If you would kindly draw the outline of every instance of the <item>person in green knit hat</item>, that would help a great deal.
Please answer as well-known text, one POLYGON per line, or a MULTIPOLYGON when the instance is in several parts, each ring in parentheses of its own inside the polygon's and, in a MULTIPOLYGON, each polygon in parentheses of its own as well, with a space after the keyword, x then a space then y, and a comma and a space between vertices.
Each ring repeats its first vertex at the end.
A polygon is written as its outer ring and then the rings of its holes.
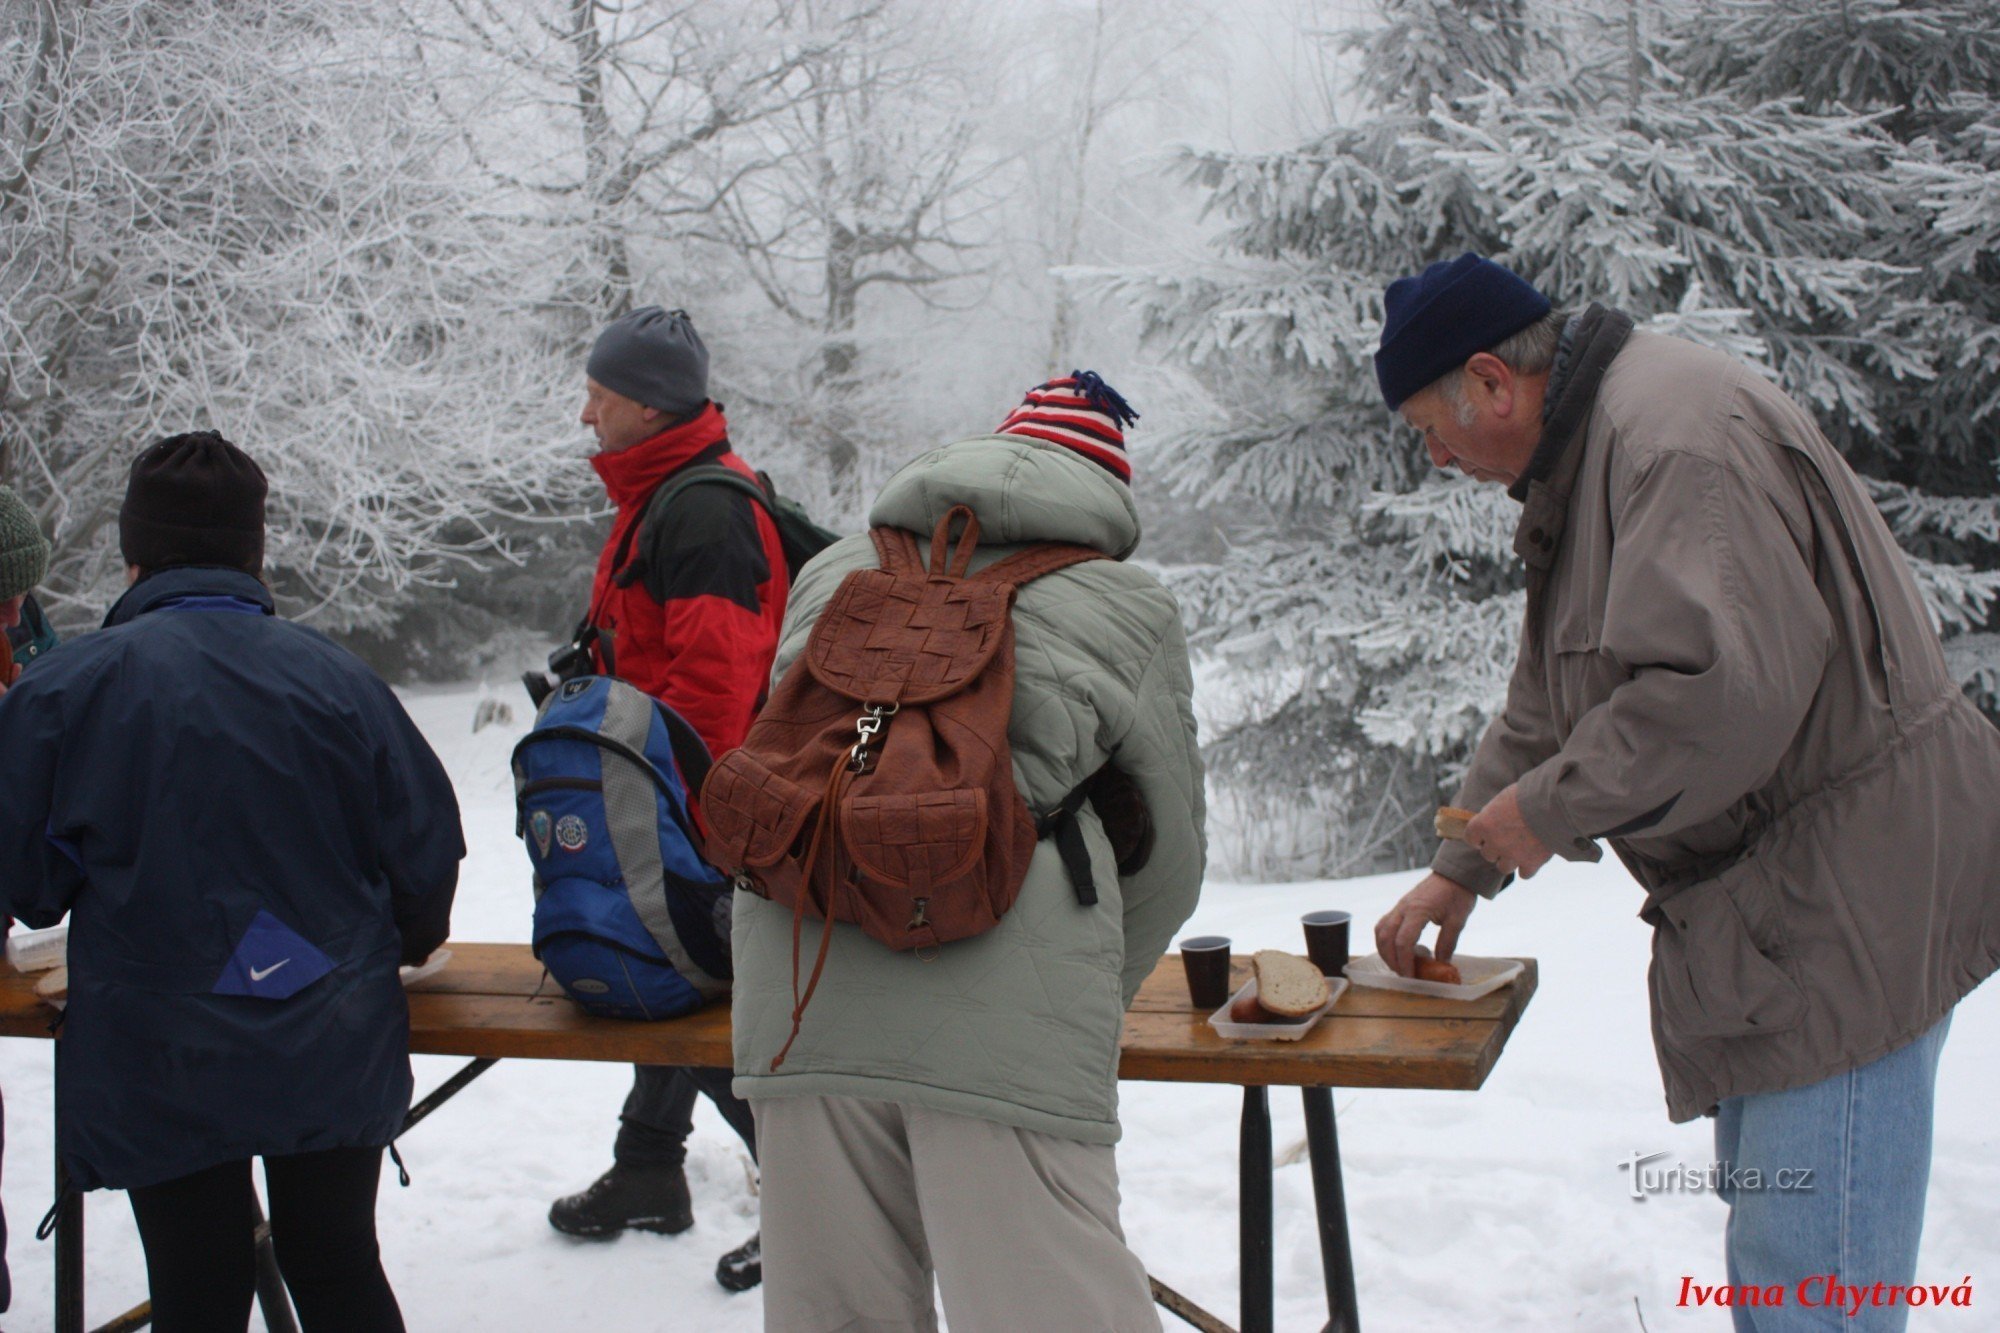
MULTIPOLYGON (((0 631, 4 631, 10 654, 0 657, 0 698, 18 676, 25 662, 54 646, 56 639, 29 593, 46 575, 51 551, 30 510, 11 487, 0 485, 0 631)), ((11 1281, 5 1258, 7 1235, 4 1215, 0 1213, 0 1313, 11 1306, 11 1281)), ((0 939, 12 930, 12 918, 0 912, 0 939)))
POLYGON ((27 663, 56 645, 56 637, 37 603, 29 594, 47 573, 51 549, 27 506, 10 486, 0 486, 0 627, 6 634, 9 656, 0 659, 0 691, 4 691, 27 663))

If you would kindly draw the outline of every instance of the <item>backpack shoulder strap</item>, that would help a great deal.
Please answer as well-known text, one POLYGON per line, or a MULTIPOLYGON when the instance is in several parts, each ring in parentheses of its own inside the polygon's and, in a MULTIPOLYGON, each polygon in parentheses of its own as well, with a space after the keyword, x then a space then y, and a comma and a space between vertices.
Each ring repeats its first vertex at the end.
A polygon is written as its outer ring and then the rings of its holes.
POLYGON ((877 526, 870 529, 870 536, 876 549, 880 568, 898 577, 923 577, 925 570, 915 536, 904 529, 886 526, 877 526))
POLYGON ((684 469, 659 489, 648 503, 645 521, 656 521, 679 495, 696 486, 706 484, 725 485, 751 498, 775 519, 771 499, 761 473, 756 480, 722 464, 710 463, 684 469))
POLYGON ((647 501, 641 519, 626 530, 612 565, 614 583, 626 588, 643 576, 647 561, 631 561, 635 543, 641 543, 642 554, 654 545, 648 534, 657 534, 658 525, 674 501, 685 492, 702 485, 724 486, 748 497, 764 509, 775 524, 778 520, 770 496, 762 484, 720 463, 685 468, 658 487, 647 501))
POLYGON ((1067 543, 1045 543, 1035 545, 1006 557, 969 576, 967 582, 1005 583, 1017 587, 1063 569, 1095 560, 1112 558, 1103 552, 1083 545, 1067 543))

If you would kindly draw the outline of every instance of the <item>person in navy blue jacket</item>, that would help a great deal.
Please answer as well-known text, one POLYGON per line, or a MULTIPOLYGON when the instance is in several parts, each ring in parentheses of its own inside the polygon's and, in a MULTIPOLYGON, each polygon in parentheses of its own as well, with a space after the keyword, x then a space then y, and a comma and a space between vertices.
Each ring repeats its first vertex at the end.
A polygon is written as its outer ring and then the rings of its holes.
POLYGON ((445 772, 386 684, 323 635, 278 617, 261 576, 266 479, 254 461, 216 433, 171 436, 134 462, 119 527, 131 585, 98 631, 54 649, 0 698, 0 769, 9 779, 0 814, 0 880, 16 918, 44 927, 69 914, 69 999, 56 1055, 57 1146, 75 1185, 128 1189, 146 1254, 159 1333, 246 1328, 254 1285, 251 1158, 264 1157, 275 1256, 307 1332, 401 1330, 404 1324, 380 1263, 373 1216, 383 1148, 398 1132, 411 1098, 407 1007, 397 965, 422 961, 445 938, 463 845, 456 802, 445 772))

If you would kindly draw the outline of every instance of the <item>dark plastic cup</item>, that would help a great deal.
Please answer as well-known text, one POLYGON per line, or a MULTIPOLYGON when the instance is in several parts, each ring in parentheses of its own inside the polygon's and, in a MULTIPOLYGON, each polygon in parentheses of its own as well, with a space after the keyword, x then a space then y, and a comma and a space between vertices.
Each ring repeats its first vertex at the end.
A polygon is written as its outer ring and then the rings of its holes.
POLYGON ((1304 930, 1308 957, 1326 977, 1340 977, 1350 959, 1350 930, 1351 914, 1345 911, 1326 910, 1307 913, 1301 919, 1304 930))
POLYGON ((1197 1010, 1214 1011, 1230 999, 1230 938, 1220 936, 1200 936, 1184 939, 1179 945, 1192 1003, 1197 1010))

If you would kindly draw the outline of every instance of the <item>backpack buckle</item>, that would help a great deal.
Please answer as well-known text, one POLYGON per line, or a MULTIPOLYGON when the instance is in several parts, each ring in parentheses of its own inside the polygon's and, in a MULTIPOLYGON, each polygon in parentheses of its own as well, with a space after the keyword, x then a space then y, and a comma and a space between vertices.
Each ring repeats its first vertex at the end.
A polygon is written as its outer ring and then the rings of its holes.
POLYGON ((865 711, 856 724, 858 739, 849 752, 849 772, 858 775, 866 774, 873 770, 875 756, 870 744, 885 727, 888 719, 899 711, 899 705, 895 703, 865 705, 865 711))

